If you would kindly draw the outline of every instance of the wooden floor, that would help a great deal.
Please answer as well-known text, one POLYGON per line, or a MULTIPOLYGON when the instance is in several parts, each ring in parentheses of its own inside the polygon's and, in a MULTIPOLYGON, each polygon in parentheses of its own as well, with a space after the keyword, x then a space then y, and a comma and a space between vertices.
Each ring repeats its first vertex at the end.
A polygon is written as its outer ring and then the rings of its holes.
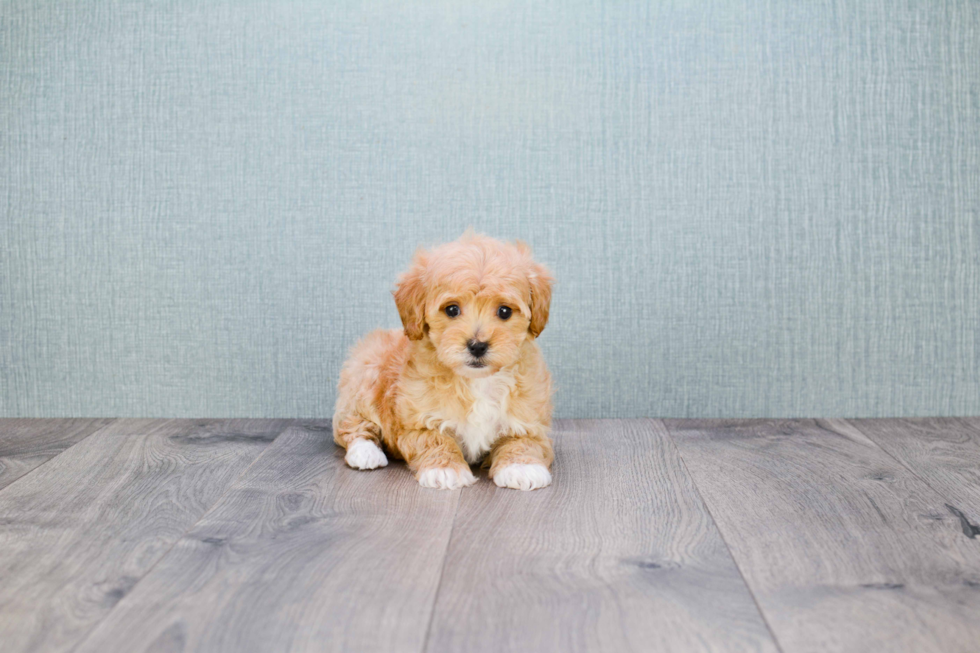
POLYGON ((332 442, 328 422, 249 420, 0 420, 0 650, 97 652, 456 651, 739 651, 980 652, 980 419, 908 419, 904 420, 700 421, 616 420, 557 422, 555 485, 533 493, 501 490, 484 477, 474 487, 452 492, 421 489, 401 463, 367 473, 349 470, 332 442))

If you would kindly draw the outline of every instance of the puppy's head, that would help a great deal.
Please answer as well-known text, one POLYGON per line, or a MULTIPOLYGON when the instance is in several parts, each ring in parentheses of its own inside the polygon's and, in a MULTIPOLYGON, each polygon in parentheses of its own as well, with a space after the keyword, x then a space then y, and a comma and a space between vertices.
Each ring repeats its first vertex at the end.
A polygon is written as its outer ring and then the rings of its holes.
POLYGON ((419 249, 411 267, 399 279, 394 295, 406 334, 412 340, 430 339, 440 361, 458 374, 471 377, 487 376, 516 361, 523 342, 540 334, 547 324, 553 278, 547 269, 532 260, 530 248, 522 242, 506 243, 469 232, 459 239, 428 252, 419 249))

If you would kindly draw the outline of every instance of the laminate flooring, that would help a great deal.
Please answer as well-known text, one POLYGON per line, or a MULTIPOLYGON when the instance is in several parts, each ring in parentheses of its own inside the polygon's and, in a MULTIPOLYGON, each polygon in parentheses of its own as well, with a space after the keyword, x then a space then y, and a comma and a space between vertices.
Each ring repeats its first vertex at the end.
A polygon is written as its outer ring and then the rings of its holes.
POLYGON ((95 652, 456 651, 905 651, 980 652, 980 418, 868 420, 558 420, 553 432, 556 448, 553 486, 532 492, 499 489, 481 472, 478 484, 455 492, 422 489, 400 461, 367 473, 347 469, 326 420, 0 420, 0 652, 95 652))

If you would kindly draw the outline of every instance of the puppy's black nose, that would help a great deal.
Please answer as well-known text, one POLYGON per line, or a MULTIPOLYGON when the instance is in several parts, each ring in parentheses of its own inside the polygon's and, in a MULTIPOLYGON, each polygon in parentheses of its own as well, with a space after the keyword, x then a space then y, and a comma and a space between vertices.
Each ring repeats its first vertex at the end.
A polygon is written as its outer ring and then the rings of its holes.
POLYGON ((483 357, 488 349, 489 345, 488 343, 475 340, 470 340, 467 344, 467 348, 471 355, 477 358, 483 357))

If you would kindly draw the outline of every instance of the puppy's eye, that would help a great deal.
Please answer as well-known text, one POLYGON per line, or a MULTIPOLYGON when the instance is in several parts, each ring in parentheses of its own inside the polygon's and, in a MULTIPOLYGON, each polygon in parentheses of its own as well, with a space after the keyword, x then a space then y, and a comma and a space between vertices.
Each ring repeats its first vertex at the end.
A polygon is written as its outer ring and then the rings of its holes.
POLYGON ((497 316, 502 320, 508 320, 512 315, 512 309, 506 306, 500 306, 497 311, 497 316))
POLYGON ((451 318, 454 318, 460 315, 460 310, 459 306, 455 304, 450 304, 452 305, 446 306, 444 310, 447 316, 451 318))

